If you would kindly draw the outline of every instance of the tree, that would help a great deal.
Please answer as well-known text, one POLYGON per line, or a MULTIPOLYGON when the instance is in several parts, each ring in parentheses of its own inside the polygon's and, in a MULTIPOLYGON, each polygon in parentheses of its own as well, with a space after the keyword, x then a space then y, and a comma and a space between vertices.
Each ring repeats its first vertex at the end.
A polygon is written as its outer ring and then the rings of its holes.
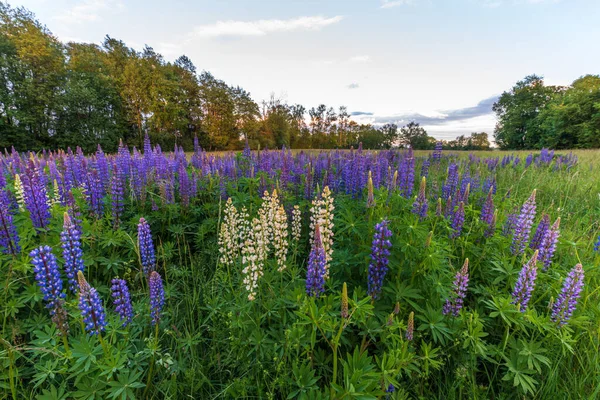
POLYGON ((429 149, 431 146, 431 142, 427 133, 419 124, 413 121, 402 127, 400 131, 400 144, 404 146, 409 146, 414 149, 429 149))

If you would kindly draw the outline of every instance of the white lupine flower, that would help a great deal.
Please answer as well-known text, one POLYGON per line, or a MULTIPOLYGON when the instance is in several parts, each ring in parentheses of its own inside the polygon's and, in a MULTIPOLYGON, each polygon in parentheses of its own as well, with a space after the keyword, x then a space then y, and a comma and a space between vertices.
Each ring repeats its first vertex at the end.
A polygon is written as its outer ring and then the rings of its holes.
POLYGON ((59 204, 61 199, 60 194, 58 183, 56 179, 54 179, 53 182, 53 195, 52 197, 48 199, 48 205, 51 207, 55 205, 55 204, 59 204))
POLYGON ((317 224, 319 225, 323 247, 325 251, 326 261, 325 270, 326 268, 325 278, 329 278, 329 263, 332 259, 333 247, 333 229, 334 225, 333 221, 334 215, 334 207, 333 202, 334 200, 328 187, 329 186, 325 186, 320 199, 314 199, 310 210, 311 214, 310 221, 310 235, 311 247, 314 240, 314 231, 317 224))
POLYGON ((285 265, 288 249, 288 242, 287 238, 288 234, 287 230, 288 226, 287 218, 283 206, 279 206, 273 220, 273 246, 275 251, 275 255, 278 266, 278 271, 281 272, 285 269, 285 265))
POLYGON ((295 205, 292 211, 292 222, 291 226, 292 236, 292 240, 297 243, 300 239, 301 235, 301 211, 298 205, 295 205))
POLYGON ((238 214, 237 210, 233 204, 231 198, 229 198, 226 203, 226 208, 225 206, 223 221, 221 225, 218 241, 220 256, 219 260, 221 264, 228 266, 233 265, 238 255, 240 242, 238 234, 238 214))
POLYGON ((258 285, 258 280, 263 274, 263 265, 265 257, 264 248, 264 234, 262 229, 262 225, 259 219, 255 218, 252 221, 252 228, 242 247, 242 263, 244 267, 242 271, 244 275, 243 282, 248 292, 248 299, 252 302, 256 297, 256 292, 258 285))
POLYGON ((24 190, 23 185, 21 180, 19 174, 15 174, 15 178, 14 182, 16 193, 16 198, 19 208, 20 211, 25 211, 24 190))

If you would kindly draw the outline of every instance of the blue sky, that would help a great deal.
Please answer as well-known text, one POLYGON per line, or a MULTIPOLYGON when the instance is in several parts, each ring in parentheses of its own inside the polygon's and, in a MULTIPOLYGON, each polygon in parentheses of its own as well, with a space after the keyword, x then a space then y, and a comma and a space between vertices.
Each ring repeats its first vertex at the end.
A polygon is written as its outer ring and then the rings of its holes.
POLYGON ((431 135, 446 139, 476 131, 492 133, 495 122, 491 106, 496 97, 526 75, 534 73, 544 76, 548 84, 567 85, 580 76, 589 73, 599 74, 600 0, 303 0, 134 1, 122 0, 12 0, 11 5, 28 7, 59 39, 99 43, 108 34, 139 50, 147 43, 171 61, 183 53, 189 56, 199 70, 207 70, 229 84, 243 86, 259 102, 273 94, 289 103, 301 103, 308 108, 323 103, 335 107, 346 105, 357 121, 377 123, 395 122, 400 125, 412 119, 422 123, 431 135))

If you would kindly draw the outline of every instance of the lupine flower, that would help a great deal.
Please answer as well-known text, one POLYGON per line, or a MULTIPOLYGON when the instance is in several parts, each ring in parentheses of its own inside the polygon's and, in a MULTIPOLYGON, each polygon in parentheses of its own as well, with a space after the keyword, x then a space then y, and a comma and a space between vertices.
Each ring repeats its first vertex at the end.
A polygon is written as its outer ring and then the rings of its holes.
POLYGON ((452 199, 452 196, 450 196, 446 201, 444 212, 444 216, 447 218, 449 218, 453 215, 454 207, 452 199))
POLYGON ((493 217, 495 208, 494 207, 492 191, 492 188, 490 188, 487 195, 486 200, 482 208, 481 215, 481 221, 485 223, 489 226, 493 217))
POLYGON ((258 280, 263 274, 263 263, 265 258, 264 251, 264 245, 261 243, 263 239, 264 235, 262 231, 263 226, 257 218, 254 218, 251 226, 247 233, 244 243, 241 250, 243 270, 244 277, 243 282, 248 292, 248 300, 253 301, 256 297, 256 292, 258 285, 258 280))
POLYGON ((425 248, 428 248, 431 244, 432 239, 433 235, 433 231, 430 231, 426 239, 425 244, 425 248))
POLYGON ((316 224, 318 224, 320 228, 320 233, 322 245, 325 252, 326 259, 325 270, 325 279, 327 279, 329 275, 329 262, 331 261, 333 252, 333 229, 334 225, 333 220, 334 216, 333 212, 335 208, 333 204, 334 199, 328 186, 325 186, 321 195, 321 198, 314 199, 310 211, 311 215, 310 220, 311 221, 310 225, 311 247, 314 241, 315 231, 316 224))
POLYGON ((119 228, 121 216, 123 212, 124 208, 124 197, 125 191, 124 184, 119 173, 116 170, 110 180, 111 184, 110 190, 111 206, 111 213, 113 221, 113 225, 115 229, 119 228))
POLYGON ((41 173, 32 160, 29 160, 23 180, 24 198, 25 206, 30 213, 30 217, 35 228, 40 229, 46 228, 50 221, 51 216, 48 203, 48 197, 46 188, 45 175, 41 173))
POLYGON ((315 227, 312 246, 308 262, 306 284, 306 291, 308 296, 319 297, 324 292, 326 268, 326 256, 321 237, 320 225, 317 223, 315 227))
POLYGON ((432 156, 433 160, 437 161, 441 160, 442 154, 443 143, 441 141, 437 141, 439 142, 436 142, 434 150, 432 154, 432 156))
POLYGON ((301 211, 298 205, 294 205, 294 207, 292 211, 292 218, 291 229, 292 239, 296 244, 299 242, 301 234, 301 211))
POLYGON ((423 162, 421 170, 421 176, 426 178, 428 175, 430 164, 430 163, 429 159, 425 159, 423 162))
POLYGON ((154 245, 152 241, 152 237, 149 225, 146 220, 142 217, 139 222, 138 227, 138 243, 140 254, 141 264, 143 273, 148 277, 155 268, 156 261, 154 245))
POLYGON ((513 254, 517 255, 522 254, 528 242, 536 211, 536 204, 535 202, 536 190, 534 189, 530 197, 523 205, 515 226, 511 248, 513 254))
POLYGON ((426 188, 426 179, 423 175, 420 187, 419 192, 413 204, 412 213, 419 215, 420 219, 423 219, 427 216, 428 204, 425 192, 426 188))
POLYGON ((577 306, 577 303, 584 285, 584 272, 582 264, 577 264, 569 273, 563 284, 561 292, 552 307, 551 320, 561 326, 565 325, 568 322, 577 306))
POLYGON ((52 317, 51 318, 52 322, 55 324, 59 331, 58 334, 61 336, 67 336, 69 332, 68 314, 65 305, 65 301, 61 298, 56 301, 51 312, 52 317))
POLYGON ((155 326, 160 322, 161 315, 165 300, 165 296, 163 284, 162 279, 159 273, 154 271, 150 274, 149 283, 150 307, 151 313, 152 325, 155 326))
POLYGON ((368 287, 368 293, 373 299, 377 299, 382 289, 383 281, 388 269, 391 244, 390 238, 392 234, 388 227, 388 220, 384 220, 375 226, 375 231, 372 244, 371 262, 369 266, 368 287))
POLYGON ((65 212, 63 230, 60 235, 61 239, 61 246, 63 250, 64 269, 68 279, 70 291, 76 294, 78 285, 76 277, 78 273, 84 271, 83 253, 81 247, 81 235, 80 230, 73 222, 68 213, 65 212))
POLYGON ((600 250, 600 236, 599 234, 596 244, 595 242, 594 250, 595 252, 599 252, 600 250))
POLYGON ((468 266, 468 259, 466 259, 460 271, 456 275, 453 284, 453 290, 450 298, 446 299, 446 301, 442 311, 444 315, 452 314, 453 316, 457 317, 461 309, 462 309, 468 286, 469 279, 468 266))
POLYGON ((24 211, 25 209, 25 196, 22 181, 19 174, 15 174, 14 183, 14 185, 16 193, 16 198, 18 206, 20 211, 24 211))
POLYGON ((64 299, 65 295, 62 291, 62 283, 56 258, 52 252, 52 249, 48 246, 42 246, 31 251, 30 255, 34 269, 35 277, 37 283, 41 290, 47 308, 49 309, 52 315, 55 309, 59 305, 60 300, 64 299))
POLYGON ((484 237, 489 237, 493 236, 495 232, 497 219, 498 211, 499 210, 495 210, 493 214, 492 218, 489 224, 484 233, 484 237))
POLYGON ((441 217, 442 215, 442 199, 440 198, 438 198, 436 210, 436 217, 441 217))
POLYGON ((238 213, 236 208, 233 204, 231 198, 228 198, 223 215, 223 221, 222 221, 218 237, 218 244, 220 255, 219 262, 226 266, 232 266, 237 258, 239 251, 240 243, 238 239, 238 213))
POLYGON ((286 265, 285 265, 288 249, 288 233, 287 229, 288 229, 287 217, 284 208, 280 205, 276 212, 272 221, 273 227, 273 244, 275 256, 278 267, 278 271, 281 272, 285 269, 286 265))
POLYGON ((122 322, 123 327, 127 326, 132 320, 133 316, 133 310, 131 302, 129 290, 126 281, 123 279, 114 278, 111 282, 112 283, 111 290, 111 295, 115 306, 115 310, 119 315, 122 322))
POLYGON ((413 339, 414 333, 414 311, 409 314, 407 325, 407 329, 405 334, 405 338, 410 341, 414 340, 413 339))
POLYGON ((370 208, 374 207, 375 203, 374 198, 374 190, 373 185, 372 174, 370 170, 368 174, 367 191, 367 203, 365 207, 370 208))
POLYGON ((77 273, 79 286, 79 306, 83 319, 86 331, 92 335, 96 335, 105 330, 106 325, 105 314, 101 299, 95 288, 91 287, 84 277, 83 273, 80 271, 77 273))
POLYGON ((442 188, 442 198, 447 201, 456 190, 458 183, 458 165, 454 163, 451 163, 448 168, 448 173, 447 178, 442 188))
POLYGON ((340 314, 342 319, 345 319, 349 317, 348 300, 347 284, 344 281, 343 286, 341 300, 341 312, 340 314))
POLYGON ((452 227, 453 231, 451 233, 450 238, 456 238, 460 236, 464 223, 465 216, 464 203, 461 201, 457 209, 453 215, 452 220, 452 227))
POLYGON ((547 231, 550 227, 550 218, 548 214, 544 214, 539 224, 538 225, 534 235, 532 239, 529 246, 532 249, 540 249, 541 243, 547 231))
POLYGON ((540 261, 542 261, 544 265, 543 271, 546 271, 550 265, 555 251, 557 242, 560 234, 560 217, 558 217, 554 224, 546 231, 544 236, 541 241, 539 250, 540 254, 539 255, 540 261))
POLYGON ((515 229, 518 218, 518 216, 516 213, 516 209, 515 212, 511 213, 507 216, 507 219, 503 227, 502 233, 505 237, 513 233, 515 229))
POLYGON ((0 187, 0 248, 3 253, 15 255, 20 252, 19 237, 13 219, 13 213, 10 199, 6 190, 0 187))
POLYGON ((539 253, 537 249, 531 259, 525 264, 523 266, 520 272, 512 294, 513 299, 512 304, 516 304, 519 305, 521 313, 526 311, 526 310, 535 286, 535 282, 537 277, 537 266, 536 266, 539 253))

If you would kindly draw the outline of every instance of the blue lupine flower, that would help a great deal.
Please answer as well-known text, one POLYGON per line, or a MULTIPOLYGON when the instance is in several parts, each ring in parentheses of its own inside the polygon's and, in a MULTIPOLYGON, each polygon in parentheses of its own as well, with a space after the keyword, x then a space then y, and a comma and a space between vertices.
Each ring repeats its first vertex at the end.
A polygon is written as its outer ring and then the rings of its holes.
POLYGON ((541 245, 543 239, 547 232, 550 227, 550 218, 548 214, 544 214, 541 220, 529 245, 531 249, 535 249, 540 250, 541 245))
POLYGON ((563 284, 561 292, 558 297, 552 308, 551 320, 561 326, 565 325, 568 322, 577 306, 577 303, 584 285, 584 272, 582 264, 577 264, 569 273, 563 284))
POLYGON ((79 286, 79 308, 81 312, 86 331, 92 335, 96 335, 105 330, 106 325, 105 312, 99 295, 95 288, 91 287, 84 277, 83 273, 80 271, 77 273, 79 286))
POLYGON ((514 228, 514 232, 511 247, 513 254, 518 255, 523 253, 529 239, 530 233, 536 213, 536 204, 535 200, 536 194, 536 190, 534 189, 531 195, 522 207, 514 228))
POLYGON ((150 308, 151 313, 152 325, 155 326, 160 322, 161 315, 165 300, 165 296, 163 284, 162 279, 159 273, 155 271, 151 272, 149 280, 150 308))
POLYGON ((132 320, 133 316, 133 310, 128 287, 126 281, 123 279, 114 278, 111 282, 112 284, 111 289, 111 293, 115 307, 116 312, 118 313, 122 322, 123 327, 127 326, 132 320))
POLYGON ((63 230, 60 235, 61 239, 61 246, 63 250, 64 269, 68 279, 70 291, 76 294, 78 285, 76 277, 79 271, 83 272, 84 268, 83 253, 81 247, 81 237, 80 230, 73 222, 68 213, 65 212, 63 230))
POLYGON ((119 227, 120 219, 124 209, 124 195, 125 191, 123 182, 119 173, 116 169, 111 179, 111 188, 110 192, 111 200, 111 212, 113 221, 113 225, 116 230, 119 227))
POLYGON ((413 204, 412 213, 419 215, 420 219, 424 219, 427 215, 428 208, 428 204, 425 191, 426 189, 426 179, 423 175, 420 187, 419 192, 413 204))
POLYGON ((546 271, 552 262, 552 258, 554 254, 560 233, 559 226, 560 228, 560 217, 558 217, 554 224, 546 231, 544 236, 541 241, 539 251, 540 251, 539 258, 543 262, 544 266, 543 270, 546 271))
POLYGON ((490 187, 485 201, 482 208, 480 217, 482 222, 486 223, 489 226, 493 217, 495 208, 494 205, 493 199, 492 188, 490 187))
POLYGON ((146 220, 142 217, 139 222, 138 227, 138 243, 140 254, 142 269, 143 273, 148 277, 155 268, 156 261, 154 245, 152 239, 150 227, 146 220))
POLYGON ((6 190, 0 187, 0 249, 3 253, 15 255, 20 252, 19 237, 13 219, 13 208, 10 199, 6 190))
POLYGON ((56 258, 52 252, 52 249, 48 246, 42 246, 31 251, 32 263, 34 267, 35 279, 42 292, 44 301, 47 303, 46 307, 50 309, 50 313, 53 314, 55 308, 59 306, 60 302, 66 296, 62 291, 62 283, 56 258))
POLYGON ((437 161, 441 160, 442 156, 442 152, 443 144, 441 141, 437 141, 439 142, 436 142, 434 150, 432 154, 432 156, 433 160, 437 161))
POLYGON ((457 209, 454 213, 452 219, 452 228, 453 230, 450 235, 451 238, 456 238, 460 236, 462 231, 463 225, 464 225, 465 215, 464 202, 461 201, 457 209))
POLYGON ((442 199, 447 200, 455 193, 458 185, 458 178, 459 180, 458 171, 458 165, 454 163, 451 163, 448 168, 448 173, 447 178, 442 188, 442 199))
POLYGON ((460 271, 456 275, 453 284, 453 290, 450 298, 447 298, 442 311, 444 315, 451 314, 456 317, 459 313, 463 306, 468 286, 469 278, 468 267, 469 261, 466 259, 460 271))
POLYGON ((600 236, 599 234, 597 242, 595 243, 594 250, 596 252, 600 252, 600 236))
POLYGON ((391 230, 388 229, 388 220, 384 220, 375 226, 375 231, 372 244, 371 261, 368 272, 368 293, 373 299, 377 299, 382 289, 384 279, 388 269, 391 244, 390 238, 392 234, 391 230))
POLYGON ((535 282, 537 277, 537 266, 536 266, 539 253, 537 249, 532 257, 522 268, 512 294, 513 299, 512 303, 520 305, 520 311, 525 312, 526 310, 535 286, 535 282))
POLYGON ((326 256, 322 241, 319 224, 315 224, 314 238, 308 262, 306 284, 306 291, 308 296, 319 297, 324 292, 326 268, 326 256))
POLYGON ((49 208, 46 186, 45 175, 40 172, 33 160, 29 160, 22 181, 24 192, 24 199, 27 210, 30 212, 30 217, 35 228, 40 229, 46 228, 50 221, 51 216, 49 208))

